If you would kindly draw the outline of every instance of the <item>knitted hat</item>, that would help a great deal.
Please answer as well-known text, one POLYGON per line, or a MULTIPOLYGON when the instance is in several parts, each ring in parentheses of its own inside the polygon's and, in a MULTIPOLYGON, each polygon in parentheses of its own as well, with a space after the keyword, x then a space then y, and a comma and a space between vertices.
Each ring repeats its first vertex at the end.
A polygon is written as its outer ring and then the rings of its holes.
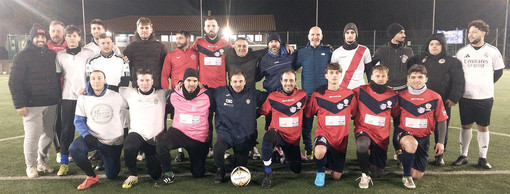
POLYGON ((184 73, 183 79, 182 79, 183 81, 187 79, 189 77, 197 77, 195 78, 199 79, 198 73, 195 69, 191 68, 187 68, 184 73))
POLYGON ((348 23, 344 28, 344 32, 343 30, 344 34, 343 32, 344 36, 345 36, 346 31, 349 30, 355 30, 353 31, 357 34, 355 35, 358 36, 358 30, 357 26, 353 23, 348 23))
POLYGON ((42 35, 46 37, 47 36, 46 31, 42 28, 40 24, 36 23, 35 23, 31 29, 30 32, 29 36, 30 40, 33 40, 34 37, 38 35, 42 35))
POLYGON ((281 43, 281 39, 279 34, 276 32, 272 32, 274 33, 270 33, 268 38, 268 42, 266 43, 270 44, 268 43, 272 41, 272 40, 276 40, 281 43))
POLYGON ((387 29, 387 34, 389 38, 392 38, 398 33, 402 30, 404 30, 404 27, 401 25, 397 23, 393 23, 389 25, 387 29))

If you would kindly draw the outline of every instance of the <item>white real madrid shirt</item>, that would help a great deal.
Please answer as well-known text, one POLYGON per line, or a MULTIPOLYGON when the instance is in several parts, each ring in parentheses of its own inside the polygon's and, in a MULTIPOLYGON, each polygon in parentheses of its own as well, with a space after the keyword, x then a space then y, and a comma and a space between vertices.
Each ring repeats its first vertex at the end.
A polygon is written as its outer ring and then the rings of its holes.
POLYGON ((164 130, 164 118, 166 103, 169 95, 169 91, 164 89, 155 90, 155 91, 148 95, 144 95, 139 92, 137 88, 121 87, 118 91, 127 103, 129 107, 130 117, 130 129, 129 133, 135 132, 142 136, 146 142, 151 139, 155 141, 155 137, 159 134, 164 130))
POLYGON ((119 93, 107 89, 104 95, 99 97, 82 95, 78 97, 75 115, 86 117, 87 119, 86 123, 89 129, 90 134, 97 138, 102 144, 109 145, 121 145, 123 142, 123 135, 124 133, 120 117, 120 112, 122 108, 127 108, 127 105, 119 93))
POLYGON ((361 46, 366 48, 361 59, 359 64, 355 71, 347 88, 349 89, 353 89, 365 84, 365 80, 363 75, 365 68, 365 64, 370 63, 371 61, 371 57, 369 49, 362 45, 358 44, 358 46, 356 49, 348 50, 345 49, 341 46, 334 51, 331 59, 331 63, 339 63, 342 69, 341 83, 346 73, 356 52, 361 46))
POLYGON ((115 54, 108 56, 103 56, 102 54, 98 54, 88 60, 86 67, 86 77, 88 77, 92 71, 96 70, 100 70, 105 73, 107 84, 114 86, 118 86, 121 80, 121 77, 128 76, 129 78, 130 74, 129 64, 125 62, 123 58, 119 55, 115 54))
POLYGON ((461 61, 463 68, 465 79, 465 91, 462 97, 469 99, 486 99, 494 97, 494 70, 504 69, 504 63, 501 54, 497 48, 487 43, 485 43, 480 49, 476 50, 470 45, 465 46, 457 52, 456 57, 461 61))
POLYGON ((59 52, 56 57, 56 73, 62 73, 64 78, 64 82, 62 92, 62 99, 69 100, 77 100, 79 95, 79 91, 85 88, 86 80, 85 74, 86 64, 88 59, 93 56, 93 52, 90 49, 82 48, 80 52, 75 55, 71 55, 64 50, 59 52))

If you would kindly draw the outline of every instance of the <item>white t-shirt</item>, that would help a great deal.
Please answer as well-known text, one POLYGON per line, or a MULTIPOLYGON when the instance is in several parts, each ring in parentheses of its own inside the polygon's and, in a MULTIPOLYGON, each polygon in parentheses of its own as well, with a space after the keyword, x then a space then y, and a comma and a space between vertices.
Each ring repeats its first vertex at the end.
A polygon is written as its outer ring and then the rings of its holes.
POLYGON ((462 97, 469 99, 486 99, 494 97, 494 70, 503 69, 505 66, 500 51, 495 47, 487 43, 477 50, 470 45, 466 45, 457 52, 456 57, 461 61, 463 68, 465 79, 465 91, 462 97))
POLYGON ((79 95, 79 91, 85 88, 86 82, 85 72, 87 60, 94 55, 90 49, 82 48, 78 54, 74 55, 69 54, 64 50, 57 53, 56 60, 56 73, 62 73, 64 78, 64 82, 62 94, 62 99, 69 100, 77 100, 79 95))
MULTIPOLYGON (((99 54, 100 54, 101 49, 98 45, 93 42, 91 42, 86 45, 83 47, 89 49, 93 51, 94 55, 99 54)), ((113 50, 116 53, 114 54, 120 55, 122 54, 119 49, 116 45, 114 45, 113 50)))
POLYGON ((88 60, 86 67, 86 77, 88 77, 92 71, 96 70, 100 70, 105 73, 106 79, 108 85, 117 86, 121 82, 121 77, 125 76, 129 77, 130 73, 129 64, 124 61, 120 55, 114 54, 110 57, 106 57, 100 54, 98 54, 88 60))
POLYGON ((164 130, 164 117, 166 104, 169 95, 169 91, 164 89, 155 90, 155 91, 148 95, 144 95, 138 92, 138 88, 120 87, 119 92, 124 99, 127 103, 129 107, 130 119, 130 129, 129 133, 135 132, 142 136, 145 141, 151 140, 155 140, 155 137, 159 134, 164 130))
POLYGON ((89 128, 90 134, 97 138, 102 144, 109 145, 121 145, 123 142, 123 135, 124 133, 120 117, 120 110, 127 107, 127 105, 120 95, 119 93, 107 89, 104 95, 99 97, 95 96, 82 95, 78 97, 75 115, 86 117, 87 119, 86 123, 89 128))
POLYGON ((341 79, 343 83, 344 78, 354 56, 356 52, 361 46, 366 48, 361 59, 359 64, 355 71, 347 88, 349 89, 353 89, 362 85, 366 84, 363 74, 364 74, 365 63, 366 64, 371 62, 371 57, 369 49, 364 46, 359 44, 358 48, 350 50, 345 50, 342 46, 336 49, 332 54, 331 63, 337 63, 341 65, 342 71, 342 75, 341 79))

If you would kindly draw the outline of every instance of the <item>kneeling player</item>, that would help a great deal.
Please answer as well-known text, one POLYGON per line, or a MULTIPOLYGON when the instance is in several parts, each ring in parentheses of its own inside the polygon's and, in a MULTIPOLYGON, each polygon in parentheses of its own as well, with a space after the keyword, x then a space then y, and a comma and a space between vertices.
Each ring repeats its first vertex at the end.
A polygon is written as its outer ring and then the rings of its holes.
POLYGON ((165 173, 154 186, 161 186, 169 184, 174 181, 174 175, 172 171, 170 150, 177 149, 181 147, 185 148, 189 152, 191 171, 193 177, 199 178, 205 176, 205 161, 211 139, 209 135, 209 124, 208 117, 215 107, 213 98, 207 89, 198 87, 199 83, 197 71, 191 68, 185 69, 184 78, 184 86, 174 91, 170 94, 170 99, 171 111, 175 112, 172 125, 165 134, 157 139, 156 150, 165 173))
POLYGON ((322 187, 325 183, 325 168, 331 169, 333 178, 337 180, 341 178, 344 167, 350 125, 351 115, 355 115, 356 111, 357 103, 352 90, 340 87, 340 80, 342 76, 342 71, 341 66, 337 63, 331 63, 327 65, 325 72, 325 77, 328 81, 327 85, 320 86, 312 95, 306 113, 306 117, 312 117, 317 114, 317 129, 315 133, 315 137, 314 159, 318 170, 315 181, 315 186, 322 187))
POLYGON ((285 155, 285 159, 284 162, 285 166, 295 173, 301 173, 301 160, 299 142, 301 135, 303 111, 306 104, 307 96, 303 90, 296 89, 295 70, 287 70, 282 73, 280 80, 282 87, 270 94, 262 106, 259 110, 259 113, 263 115, 272 114, 272 119, 268 130, 264 135, 261 148, 262 154, 262 158, 265 168, 265 176, 262 183, 262 188, 270 188, 272 179, 272 171, 271 167, 273 150, 277 146, 281 147, 285 155))
POLYGON ((354 123, 355 127, 354 131, 356 140, 357 150, 357 157, 361 167, 362 175, 360 179, 359 187, 364 189, 368 188, 371 181, 371 176, 376 177, 381 176, 386 165, 387 154, 387 150, 389 143, 389 137, 391 129, 391 118, 398 115, 398 110, 397 95, 392 89, 388 88, 386 84, 388 80, 388 68, 379 64, 373 68, 370 83, 359 87, 352 90, 355 94, 358 103, 357 112, 354 123))
POLYGON ((408 71, 408 81, 409 85, 407 90, 398 94, 399 98, 400 116, 400 124, 396 129, 397 139, 403 152, 398 156, 403 165, 404 175, 402 179, 405 187, 413 189, 416 188, 413 178, 420 179, 424 174, 427 164, 430 134, 439 129, 439 135, 438 142, 435 147, 436 157, 444 152, 444 141, 446 133, 446 119, 448 118, 440 95, 427 88, 425 84, 427 80, 427 71, 423 65, 413 65, 408 71), (438 127, 435 130, 436 122, 438 127))

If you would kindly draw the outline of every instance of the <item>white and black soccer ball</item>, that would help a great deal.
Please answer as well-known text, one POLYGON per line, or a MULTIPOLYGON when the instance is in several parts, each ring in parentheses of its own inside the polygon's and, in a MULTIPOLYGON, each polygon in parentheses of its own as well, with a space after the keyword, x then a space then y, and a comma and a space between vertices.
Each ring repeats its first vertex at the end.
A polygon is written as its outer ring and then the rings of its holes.
POLYGON ((245 167, 243 166, 239 166, 235 168, 234 168, 232 172, 230 177, 231 181, 234 185, 238 187, 242 187, 248 185, 251 179, 251 174, 249 170, 245 167))

